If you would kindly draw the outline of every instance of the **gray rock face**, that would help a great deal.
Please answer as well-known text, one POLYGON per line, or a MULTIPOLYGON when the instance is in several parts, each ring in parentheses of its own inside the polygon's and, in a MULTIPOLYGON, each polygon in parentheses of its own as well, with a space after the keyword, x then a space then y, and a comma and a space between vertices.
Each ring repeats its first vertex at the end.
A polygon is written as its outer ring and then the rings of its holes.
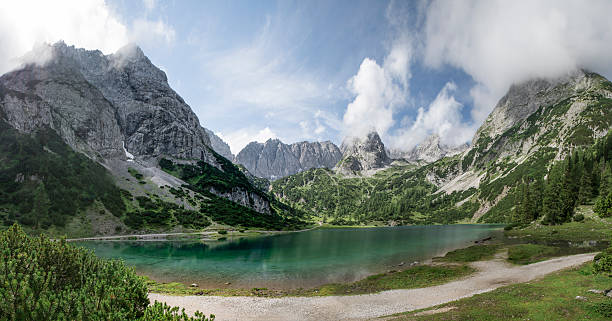
POLYGON ((154 66, 138 47, 128 46, 111 55, 104 56, 100 51, 89 51, 58 43, 49 47, 54 57, 43 66, 29 65, 22 69, 6 74, 0 78, 2 89, 0 96, 8 122, 22 131, 32 131, 42 126, 49 126, 57 131, 71 147, 89 154, 93 151, 107 158, 125 157, 122 146, 124 141, 127 151, 137 157, 144 158, 164 155, 189 159, 200 159, 214 163, 214 159, 208 148, 210 141, 195 115, 181 97, 169 87, 165 73, 154 66))
POLYGON ((440 143, 440 138, 436 133, 427 137, 424 141, 420 143, 411 150, 407 152, 395 151, 391 153, 394 158, 402 158, 412 162, 422 162, 429 163, 434 162, 444 157, 457 155, 470 147, 466 144, 453 147, 446 145, 440 143))
POLYGON ((170 88, 165 73, 151 63, 139 48, 131 44, 121 49, 117 53, 105 56, 98 51, 89 51, 67 46, 61 42, 52 46, 54 57, 52 63, 60 63, 77 69, 87 81, 100 90, 106 99, 115 107, 118 122, 125 137, 126 149, 135 156, 148 157, 167 155, 179 158, 198 159, 214 162, 214 157, 209 153, 210 140, 192 110, 176 92, 170 88))
POLYGON ((342 156, 342 160, 338 163, 337 168, 341 173, 349 174, 361 171, 381 168, 390 164, 391 160, 387 154, 383 143, 379 136, 376 132, 371 132, 364 138, 352 137, 344 140, 341 146, 342 156))
POLYGON ((228 144, 215 134, 211 130, 204 128, 206 133, 209 137, 211 146, 213 150, 227 159, 231 161, 233 161, 235 156, 232 153, 228 144))
MULTIPOLYGON (((161 156, 167 156, 188 161, 201 160, 220 169, 220 164, 211 151, 211 142, 208 135, 191 109, 177 93, 168 85, 165 73, 153 65, 137 46, 126 46, 114 54, 104 55, 99 51, 89 51, 58 43, 49 47, 53 58, 43 66, 29 65, 0 77, 0 117, 21 132, 33 132, 43 127, 49 127, 55 130, 72 148, 100 161, 124 161, 133 157, 139 160, 154 160, 161 156)), ((223 197, 263 213, 271 213, 269 202, 260 195, 237 187, 230 193, 215 193, 223 197)))
POLYGON ((512 85, 504 97, 501 98, 494 109, 476 133, 473 139, 472 146, 482 136, 495 137, 503 133, 511 127, 527 118, 542 106, 549 106, 561 101, 591 86, 593 82, 591 78, 582 70, 577 70, 562 77, 551 79, 534 79, 518 84, 512 85))
POLYGON ((270 139, 264 143, 252 142, 239 152, 235 159, 236 162, 243 165, 252 173, 256 176, 273 180, 313 168, 333 168, 341 158, 342 155, 339 148, 329 141, 323 142, 301 142, 288 145, 283 143, 277 139, 270 139))
POLYGON ((72 148, 85 152, 90 155, 111 158, 125 156, 122 147, 123 135, 117 120, 116 110, 97 88, 90 84, 74 66, 60 63, 49 63, 45 68, 36 67, 31 65, 19 70, 8 73, 0 77, 0 108, 5 120, 18 130, 30 133, 47 126, 57 131, 72 148))

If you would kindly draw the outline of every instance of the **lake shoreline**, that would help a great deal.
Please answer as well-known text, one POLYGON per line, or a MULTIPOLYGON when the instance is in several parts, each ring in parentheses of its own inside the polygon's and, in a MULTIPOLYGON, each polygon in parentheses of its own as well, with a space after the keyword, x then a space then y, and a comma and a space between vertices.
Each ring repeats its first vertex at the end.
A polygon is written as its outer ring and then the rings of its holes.
POLYGON ((286 320, 290 319, 299 320, 309 319, 328 320, 362 320, 427 308, 493 290, 502 286, 530 281, 554 272, 573 267, 579 266, 592 260, 595 254, 587 253, 561 257, 527 265, 514 266, 498 258, 491 260, 471 263, 479 272, 460 280, 424 288, 386 291, 374 294, 343 296, 263 298, 254 297, 192 296, 176 296, 153 293, 149 294, 150 300, 163 302, 184 308, 187 313, 192 314, 197 310, 217 315, 218 320, 286 320))

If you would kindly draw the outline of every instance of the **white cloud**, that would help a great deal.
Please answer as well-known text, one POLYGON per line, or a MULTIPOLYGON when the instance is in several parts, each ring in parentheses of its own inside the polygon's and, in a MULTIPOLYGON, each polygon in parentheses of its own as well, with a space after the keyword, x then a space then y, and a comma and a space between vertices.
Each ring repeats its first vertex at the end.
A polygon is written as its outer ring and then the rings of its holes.
POLYGON ((472 114, 475 121, 479 123, 487 116, 496 103, 512 84, 536 77, 557 77, 580 66, 612 77, 612 61, 609 56, 612 51, 612 20, 608 17, 612 11, 612 2, 595 0, 586 2, 557 0, 531 1, 514 1, 488 0, 484 1, 435 1, 428 7, 424 33, 424 61, 428 66, 438 67, 447 64, 460 68, 473 77, 478 84, 470 91, 475 104, 472 114))
POLYGON ((157 2, 156 0, 142 0, 144 6, 146 11, 149 12, 156 8, 157 2))
POLYGON ((175 30, 170 26, 161 20, 149 20, 144 18, 134 19, 130 33, 130 40, 141 45, 144 44, 154 45, 160 41, 160 40, 169 46, 175 41, 175 30))
POLYGON ((228 144, 233 154, 237 155, 247 144, 254 141, 262 143, 270 139, 274 139, 278 136, 268 127, 259 130, 251 128, 243 128, 239 130, 229 133, 225 134, 221 133, 216 133, 217 137, 218 136, 228 144))
POLYGON ((450 81, 442 89, 431 103, 426 109, 422 107, 418 109, 418 114, 414 122, 406 128, 399 130, 396 134, 389 137, 389 145, 393 148, 403 150, 408 150, 418 144, 429 135, 436 134, 441 137, 441 143, 452 146, 456 146, 466 142, 470 139, 474 131, 474 127, 462 121, 462 117, 461 110, 464 106, 456 100, 452 94, 456 89, 456 85, 450 81))
POLYGON ((99 49, 107 54, 113 52, 128 42, 128 30, 116 17, 103 0, 97 0, 85 1, 81 0, 63 1, 34 1, 22 0, 18 1, 2 0, 0 4, 0 63, 0 73, 6 72, 20 64, 19 58, 27 52, 31 50, 36 43, 52 43, 62 40, 69 44, 88 49, 99 49))
POLYGON ((292 54, 293 48, 278 48, 275 39, 276 35, 272 25, 272 21, 269 17, 267 22, 253 41, 240 47, 222 51, 209 51, 203 59, 204 71, 214 79, 215 89, 224 105, 231 108, 247 106, 265 110, 284 110, 291 108, 293 112, 306 111, 320 104, 329 93, 328 84, 322 84, 316 76, 304 71, 299 62, 294 61, 292 54))
POLYGON ((8 0, 0 0, 0 74, 19 66, 24 61, 20 58, 35 47, 44 48, 35 44, 52 43, 62 40, 68 44, 81 48, 92 49, 98 49, 107 54, 112 53, 129 42, 160 41, 167 44, 173 42, 175 30, 160 20, 152 21, 143 18, 137 19, 128 27, 112 9, 102 0, 35 1, 31 0, 12 1, 8 0))

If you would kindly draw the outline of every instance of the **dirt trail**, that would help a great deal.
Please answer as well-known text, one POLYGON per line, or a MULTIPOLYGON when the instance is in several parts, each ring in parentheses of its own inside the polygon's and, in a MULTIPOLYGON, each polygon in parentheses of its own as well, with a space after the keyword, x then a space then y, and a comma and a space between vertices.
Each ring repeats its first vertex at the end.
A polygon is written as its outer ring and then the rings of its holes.
POLYGON ((151 293, 148 297, 153 301, 160 301, 183 308, 190 314, 197 310, 217 316, 216 320, 365 320, 397 313, 430 307, 462 298, 493 290, 499 287, 515 283, 527 282, 553 272, 582 264, 593 259, 595 254, 591 253, 557 258, 524 266, 514 266, 498 258, 493 260, 473 263, 478 272, 466 278, 437 286, 425 288, 387 291, 375 294, 348 296, 267 298, 249 297, 189 296, 171 296, 151 293))

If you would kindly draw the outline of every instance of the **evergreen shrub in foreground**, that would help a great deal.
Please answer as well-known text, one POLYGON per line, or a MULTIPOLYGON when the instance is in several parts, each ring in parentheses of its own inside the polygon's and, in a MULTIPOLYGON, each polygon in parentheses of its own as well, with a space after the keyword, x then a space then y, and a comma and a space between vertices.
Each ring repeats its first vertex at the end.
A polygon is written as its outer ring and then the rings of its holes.
POLYGON ((19 226, 14 225, 7 230, 0 233, 0 320, 171 320, 182 321, 197 320, 201 321, 209 320, 199 313, 194 319, 188 317, 176 309, 157 303, 150 307, 145 282, 121 261, 100 259, 90 251, 67 244, 64 240, 54 241, 44 236, 28 237, 19 226))

